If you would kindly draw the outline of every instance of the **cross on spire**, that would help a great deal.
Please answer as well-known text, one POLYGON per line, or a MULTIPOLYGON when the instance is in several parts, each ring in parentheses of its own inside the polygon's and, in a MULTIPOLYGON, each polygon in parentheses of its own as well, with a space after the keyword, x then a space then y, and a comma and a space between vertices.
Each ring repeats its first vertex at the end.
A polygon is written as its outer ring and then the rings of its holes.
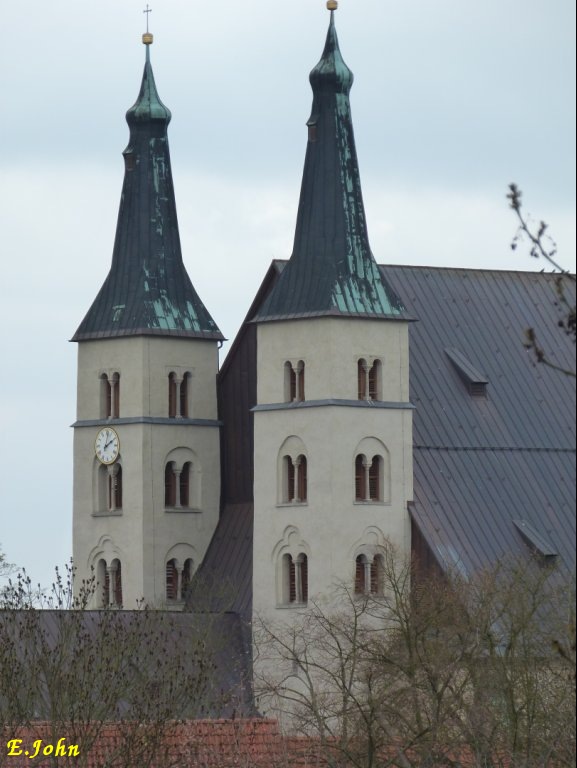
POLYGON ((148 3, 146 7, 146 9, 142 12, 147 15, 146 16, 146 31, 148 34, 149 30, 149 15, 152 11, 152 9, 150 9, 148 3))

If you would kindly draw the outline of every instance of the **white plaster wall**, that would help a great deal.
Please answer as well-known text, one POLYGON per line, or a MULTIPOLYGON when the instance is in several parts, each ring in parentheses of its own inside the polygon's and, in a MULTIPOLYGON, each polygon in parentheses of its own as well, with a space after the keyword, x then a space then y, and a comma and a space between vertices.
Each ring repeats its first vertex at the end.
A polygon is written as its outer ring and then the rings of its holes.
POLYGON ((151 416, 168 417, 168 376, 173 369, 180 374, 187 372, 191 373, 190 403, 190 418, 217 419, 216 388, 216 376, 218 369, 218 348, 215 342, 191 339, 152 337, 128 337, 84 342, 79 343, 78 355, 77 420, 100 418, 100 377, 102 373, 118 372, 120 376, 120 417, 151 416))
POLYGON ((408 381, 408 327, 407 322, 342 318, 316 318, 309 320, 301 320, 265 323, 258 326, 258 376, 257 395, 258 403, 276 403, 284 401, 283 365, 288 360, 305 362, 306 400, 334 398, 339 399, 357 399, 357 362, 359 358, 379 358, 383 364, 382 401, 407 402, 409 398, 408 381))
POLYGON ((366 539, 374 539, 374 535, 389 540, 402 552, 410 552, 410 530, 407 503, 412 497, 412 409, 408 406, 408 336, 406 323, 324 318, 312 320, 261 324, 258 329, 258 404, 282 403, 284 396, 283 367, 287 359, 304 360, 306 365, 306 400, 344 399, 357 401, 357 360, 361 357, 378 357, 383 363, 383 401, 398 403, 399 407, 318 406, 308 407, 299 406, 255 412, 255 456, 254 609, 259 615, 273 619, 289 613, 293 608, 277 607, 277 568, 276 555, 290 526, 294 526, 309 549, 309 598, 329 594, 337 582, 353 583, 355 549, 366 539), (354 463, 357 446, 366 437, 375 437, 386 446, 390 462, 390 486, 386 502, 355 502, 354 463), (301 439, 306 448, 308 471, 308 498, 306 504, 279 504, 279 449, 291 434, 301 439))
POLYGON ((102 548, 101 542, 109 540, 117 551, 122 564, 123 606, 132 609, 141 598, 151 605, 163 605, 165 597, 165 565, 169 551, 177 545, 188 552, 197 567, 205 554, 218 520, 220 497, 220 457, 219 430, 217 426, 185 425, 176 418, 161 424, 122 423, 126 417, 168 417, 168 375, 173 368, 192 373, 189 417, 216 420, 217 345, 213 342, 189 340, 135 337, 79 343, 78 372, 78 420, 100 420, 100 373, 118 371, 121 377, 120 419, 101 422, 115 427, 120 439, 120 461, 122 466, 123 504, 121 515, 98 515, 94 498, 95 459, 93 442, 102 424, 76 426, 74 444, 73 556, 79 579, 89 576, 90 566, 102 548), (164 505, 164 474, 166 459, 173 449, 183 449, 195 455, 194 480, 201 485, 200 510, 168 513, 164 505))

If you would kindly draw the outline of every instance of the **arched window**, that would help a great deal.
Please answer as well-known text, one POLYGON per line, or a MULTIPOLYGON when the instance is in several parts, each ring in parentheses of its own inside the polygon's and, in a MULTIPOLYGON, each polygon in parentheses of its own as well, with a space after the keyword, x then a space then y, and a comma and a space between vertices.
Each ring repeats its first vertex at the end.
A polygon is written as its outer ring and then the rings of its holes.
POLYGON ((108 567, 104 561, 99 561, 104 565, 105 573, 103 588, 103 607, 122 607, 123 602, 122 593, 122 572, 120 560, 114 559, 108 567))
POLYGON ((283 459, 283 500, 285 503, 294 501, 295 495, 295 468, 291 457, 286 455, 283 459))
POLYGON ((378 595, 382 594, 383 576, 383 559, 381 555, 375 555, 372 559, 363 554, 356 556, 355 565, 355 579, 354 592, 358 595, 378 595))
POLYGON ((184 418, 189 418, 189 395, 191 375, 188 372, 184 374, 180 387, 179 395, 180 399, 180 411, 179 415, 184 418))
POLYGON ((183 466, 179 479, 180 491, 180 497, 179 501, 181 506, 186 507, 190 507, 190 485, 191 469, 192 465, 191 462, 186 462, 183 466))
POLYGON ((283 499, 285 503, 302 503, 307 501, 308 493, 307 460, 304 455, 300 455, 294 460, 289 456, 285 456, 283 460, 284 474, 283 482, 284 488, 283 499))
POLYGON ((109 579, 107 571, 106 561, 104 559, 100 559, 97 564, 96 569, 96 578, 98 590, 97 598, 98 602, 98 607, 104 608, 108 606, 109 602, 109 579))
POLYGON ((168 377, 168 414, 169 418, 175 418, 177 411, 177 385, 176 374, 173 372, 171 372, 168 377))
POLYGON ((175 507, 177 503, 177 480, 173 462, 168 462, 165 467, 165 507, 175 507))
POLYGON ((370 400, 381 400, 381 374, 382 366, 380 360, 375 360, 368 374, 368 396, 370 400))
POLYGON ((191 379, 191 375, 188 371, 181 377, 174 372, 171 372, 168 377, 168 414, 169 418, 189 418, 190 383, 191 379))
POLYGON ((100 400, 101 404, 100 411, 101 418, 110 418, 112 410, 112 390, 107 374, 102 374, 100 378, 101 385, 100 400))
POLYGON ((101 418, 110 419, 114 419, 119 418, 120 412, 120 374, 116 372, 109 377, 105 372, 100 377, 100 414, 101 418))
POLYGON ((374 456, 368 471, 369 475, 369 499, 372 501, 378 501, 382 500, 382 458, 379 456, 374 456))
POLYGON ((292 402, 296 396, 296 377, 291 363, 287 361, 284 364, 284 398, 286 402, 292 402))
POLYGON ((367 400, 367 377, 366 373, 368 368, 366 361, 363 359, 359 359, 357 366, 358 394, 358 400, 367 400))
POLYGON ((364 454, 358 454, 355 459, 355 501, 376 502, 383 500, 383 470, 384 462, 381 456, 375 455, 370 462, 364 454))
POLYGON ((192 462, 186 462, 182 465, 182 469, 177 468, 176 462, 168 462, 165 466, 165 507, 178 508, 188 508, 192 506, 192 494, 191 481, 193 465, 192 462))
MULTIPOLYGON (((197 455, 191 448, 179 447, 170 451, 166 456, 164 462, 164 504, 168 511, 177 512, 202 511, 202 465, 197 455)), ((177 553, 172 553, 175 557, 179 557, 177 553)))
POLYGON ((116 607, 122 607, 123 602, 122 591, 122 575, 121 562, 116 558, 112 563, 111 569, 112 583, 113 587, 112 592, 112 597, 113 599, 112 604, 116 607))
POLYGON ((97 482, 95 502, 95 511, 101 514, 112 513, 122 514, 122 465, 117 461, 113 464, 99 464, 97 470, 97 482))
POLYGON ((193 561, 190 557, 184 561, 184 565, 180 566, 176 558, 172 558, 166 562, 166 600, 172 602, 181 602, 185 600, 191 584, 193 571, 193 561))
POLYGON ((360 555, 356 557, 355 566, 355 594, 366 594, 367 590, 367 571, 368 561, 365 555, 360 555))
POLYGON ((166 565, 166 599, 169 601, 173 601, 177 600, 178 590, 178 573, 175 559, 170 559, 166 565))
POLYGON ((355 499, 358 501, 364 501, 366 497, 365 495, 366 491, 365 472, 365 457, 361 454, 355 458, 355 499))
POLYGON ((371 365, 365 359, 361 358, 357 364, 358 400, 381 400, 381 379, 382 365, 380 359, 375 359, 371 365))
POLYGON ((307 501, 308 488, 307 471, 307 460, 304 455, 300 455, 297 459, 297 486, 298 498, 294 500, 298 502, 303 502, 307 501))
POLYGON ((111 418, 116 419, 120 417, 120 374, 117 372, 113 374, 111 382, 112 393, 111 414, 111 418))
POLYGON ((305 362, 301 360, 294 367, 291 362, 286 361, 284 365, 285 385, 285 401, 290 402, 305 401, 305 362))
POLYGON ((305 365, 304 361, 300 360, 297 365, 297 401, 305 401, 305 365))
POLYGON ((100 467, 99 472, 102 478, 106 477, 106 509, 110 512, 115 512, 122 509, 123 501, 122 474, 122 467, 117 461, 114 464, 100 467))
POLYGON ((283 555, 283 580, 284 584, 283 593, 283 602, 286 604, 306 604, 308 600, 308 559, 305 553, 301 553, 294 558, 288 553, 283 555))

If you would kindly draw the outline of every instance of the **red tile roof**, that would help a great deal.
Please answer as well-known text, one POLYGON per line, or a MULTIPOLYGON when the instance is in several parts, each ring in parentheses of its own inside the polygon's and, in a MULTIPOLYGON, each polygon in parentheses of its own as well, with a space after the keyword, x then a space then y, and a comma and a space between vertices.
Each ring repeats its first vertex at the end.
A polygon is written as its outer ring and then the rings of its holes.
MULTIPOLYGON (((335 746, 334 751, 314 738, 282 735, 276 719, 230 719, 194 720, 166 724, 155 732, 155 726, 128 722, 108 723, 92 723, 84 727, 77 724, 67 729, 60 729, 53 724, 44 722, 33 723, 29 726, 4 729, 2 733, 3 749, 14 739, 20 740, 10 756, 9 748, 2 755, 8 755, 4 763, 0 757, 0 764, 9 768, 21 768, 18 756, 33 768, 53 768, 61 765, 70 768, 200 768, 330 768, 337 765, 341 768, 352 768, 353 763, 347 763, 346 758, 335 746), (78 756, 62 757, 56 760, 42 754, 45 748, 54 751, 59 739, 63 739, 64 749, 78 744, 78 756), (37 749, 37 740, 41 740, 41 746, 37 749), (37 758, 29 759, 37 753, 37 758)), ((472 768, 477 764, 469 749, 465 748, 458 756, 454 752, 449 757, 463 768, 472 768)), ((380 757, 391 759, 391 765, 396 765, 395 759, 396 749, 391 747, 380 757)), ((499 756, 498 764, 507 768, 512 763, 504 756, 499 756)), ((440 763, 429 767, 439 768, 440 763)))
POLYGON ((55 748, 61 737, 65 748, 78 744, 79 757, 61 757, 56 763, 81 768, 138 768, 156 744, 158 753, 150 768, 321 768, 328 764, 321 758, 318 742, 304 738, 285 738, 281 735, 277 721, 264 719, 189 721, 171 724, 162 729, 162 738, 155 734, 154 727, 132 723, 90 724, 82 738, 83 729, 77 725, 68 729, 55 729, 53 724, 39 723, 4 731, 3 737, 4 746, 11 739, 20 739, 10 759, 14 761, 14 768, 21 768, 16 764, 18 749, 30 765, 36 768, 54 768, 48 756, 43 756, 43 750, 51 745, 55 748), (42 741, 39 751, 36 745, 37 739, 42 741), (39 757, 30 760, 36 752, 39 757))

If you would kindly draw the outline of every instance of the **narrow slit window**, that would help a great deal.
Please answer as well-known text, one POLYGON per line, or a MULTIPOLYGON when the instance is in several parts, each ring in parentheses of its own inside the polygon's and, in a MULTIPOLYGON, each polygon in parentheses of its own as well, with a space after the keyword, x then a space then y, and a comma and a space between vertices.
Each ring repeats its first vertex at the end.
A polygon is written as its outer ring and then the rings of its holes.
POLYGON ((173 601, 177 599, 178 583, 178 573, 175 559, 170 559, 166 565, 166 599, 169 601, 173 601))
POLYGON ((289 554, 283 555, 283 566, 285 571, 286 591, 285 601, 289 604, 306 604, 308 601, 308 558, 303 552, 294 558, 289 554))
POLYGON ((358 395, 358 400, 365 400, 367 397, 367 384, 366 367, 366 363, 364 359, 360 359, 357 364, 358 395))
POLYGON ((371 501, 377 501, 381 500, 381 475, 382 459, 378 456, 374 456, 369 471, 369 497, 371 501))
POLYGON ((176 377, 174 373, 171 373, 168 378, 168 414, 169 418, 176 418, 177 388, 176 377))
POLYGON ((307 460, 305 456, 300 456, 299 458, 297 474, 298 473, 297 481, 298 491, 298 499, 301 503, 307 500, 308 485, 307 470, 307 460))
POLYGON ((355 566, 355 589, 354 587, 355 594, 366 594, 366 569, 367 561, 365 555, 360 555, 356 557, 355 566))
POLYGON ((381 363, 379 360, 375 360, 368 373, 368 394, 370 400, 380 400, 381 398, 380 392, 381 368, 381 363))
POLYGON ((180 483, 180 502, 183 507, 190 507, 190 485, 191 463, 187 461, 183 466, 179 481, 180 483))
POLYGON ((355 460, 355 497, 356 501, 365 501, 366 484, 366 480, 365 478, 366 474, 363 455, 358 455, 355 460))
POLYGON ((111 417, 117 420, 120 416, 120 373, 114 373, 112 378, 111 387, 112 402, 111 405, 111 417))
POLYGON ((186 372, 180 385, 180 415, 184 418, 189 418, 189 394, 190 374, 186 372))
POLYGON ((115 561, 116 566, 113 572, 114 576, 114 590, 113 594, 115 607, 122 607, 123 603, 122 586, 122 573, 121 564, 119 560, 115 561))
POLYGON ((168 463, 165 468, 165 507, 174 507, 176 503, 176 475, 172 463, 168 463))
POLYGON ((284 500, 287 502, 292 502, 295 497, 295 466, 290 456, 284 456, 284 481, 285 487, 284 500))

